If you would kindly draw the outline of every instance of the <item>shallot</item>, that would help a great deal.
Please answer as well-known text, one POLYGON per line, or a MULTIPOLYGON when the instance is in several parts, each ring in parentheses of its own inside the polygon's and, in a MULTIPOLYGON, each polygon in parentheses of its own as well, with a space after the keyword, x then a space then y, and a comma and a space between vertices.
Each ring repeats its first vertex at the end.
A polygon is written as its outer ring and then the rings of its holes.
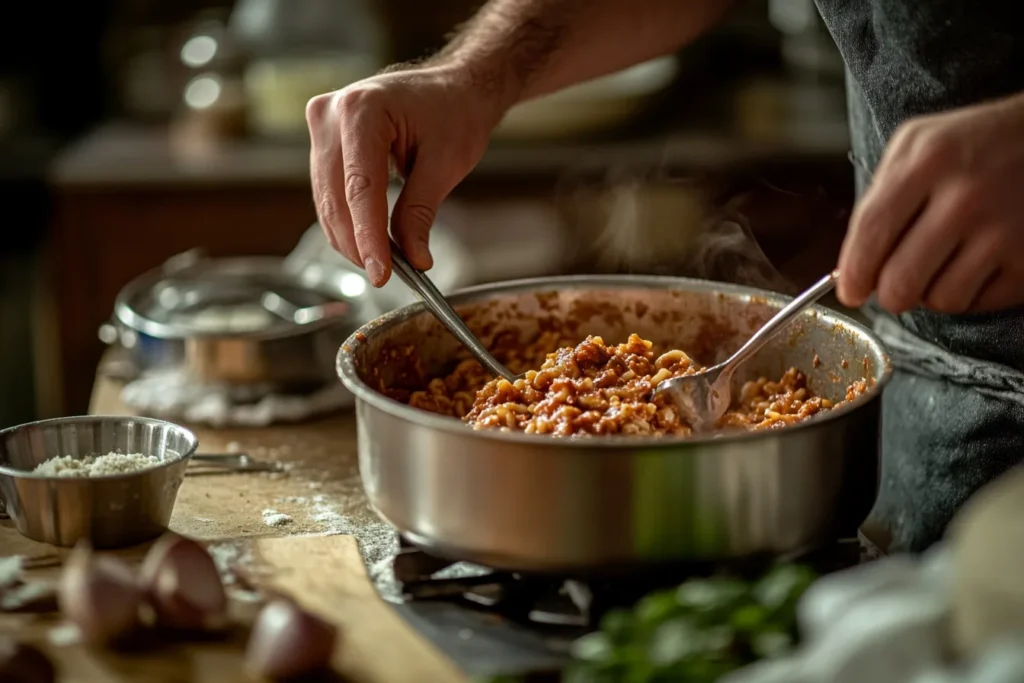
POLYGON ((191 539, 168 534, 157 541, 146 556, 140 571, 140 581, 147 594, 159 625, 182 631, 197 631, 218 629, 225 624, 228 601, 221 578, 214 561, 205 548, 191 539))
POLYGON ((18 642, 8 637, 0 636, 0 680, 4 683, 53 683, 56 679, 56 668, 50 659, 42 652, 33 646, 18 642))
POLYGON ((94 554, 88 543, 80 542, 68 556, 61 578, 58 595, 59 606, 66 619, 77 627, 84 642, 96 645, 111 644, 131 630, 137 622, 139 608, 142 602, 142 595, 133 572, 129 566, 117 558, 94 554))
POLYGON ((260 612, 249 639, 246 655, 246 664, 252 674, 276 680, 289 679, 327 670, 333 653, 337 632, 334 626, 307 612, 291 601, 281 599, 270 603, 260 612))

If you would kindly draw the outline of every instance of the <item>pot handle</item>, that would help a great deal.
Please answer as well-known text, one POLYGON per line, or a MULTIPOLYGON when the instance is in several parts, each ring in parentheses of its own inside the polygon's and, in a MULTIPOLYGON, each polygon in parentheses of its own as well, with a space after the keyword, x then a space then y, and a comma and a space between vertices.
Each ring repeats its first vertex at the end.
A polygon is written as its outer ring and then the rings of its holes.
POLYGON ((261 304, 263 308, 289 323, 300 325, 310 324, 324 319, 345 316, 351 314, 352 308, 347 301, 332 301, 317 305, 305 307, 300 307, 273 291, 266 291, 261 298, 261 304))
POLYGON ((201 248, 194 248, 175 255, 167 259, 162 266, 164 273, 171 274, 185 270, 194 266, 207 258, 207 253, 205 249, 201 248))

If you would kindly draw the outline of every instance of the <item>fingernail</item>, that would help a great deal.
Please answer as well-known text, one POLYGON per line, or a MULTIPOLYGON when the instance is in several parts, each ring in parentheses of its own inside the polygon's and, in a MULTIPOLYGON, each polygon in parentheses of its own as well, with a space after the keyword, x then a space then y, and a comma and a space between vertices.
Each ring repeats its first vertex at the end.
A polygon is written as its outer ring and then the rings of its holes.
POLYGON ((381 262, 371 257, 364 259, 364 267, 371 282, 375 286, 380 286, 384 284, 386 276, 386 270, 381 262))

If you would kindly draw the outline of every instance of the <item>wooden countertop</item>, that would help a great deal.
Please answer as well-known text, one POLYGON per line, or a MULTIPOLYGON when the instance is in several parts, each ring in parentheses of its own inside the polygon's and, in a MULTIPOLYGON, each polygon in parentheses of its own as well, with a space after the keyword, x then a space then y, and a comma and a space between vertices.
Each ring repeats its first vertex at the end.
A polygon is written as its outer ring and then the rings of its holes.
MULTIPOLYGON (((238 564, 241 575, 259 587, 284 592, 339 625, 341 640, 333 667, 348 680, 370 683, 466 683, 465 676, 378 597, 369 579, 353 533, 356 528, 382 524, 369 509, 359 481, 354 418, 348 414, 309 423, 256 429, 195 429, 205 453, 239 448, 258 458, 272 458, 288 465, 287 473, 259 473, 185 477, 170 526, 175 531, 209 542, 214 555, 238 564), (262 514, 269 509, 288 515, 292 521, 281 526, 268 526, 262 514)), ((13 633, 46 649, 61 669, 60 683, 182 683, 250 683, 241 663, 245 635, 200 644, 162 643, 158 649, 127 657, 54 642, 61 628, 55 615, 0 615, 0 634, 13 633)), ((14 530, 10 521, 0 521, 0 556, 15 554, 32 559, 60 559, 67 551, 24 539, 14 530)), ((120 383, 100 375, 95 384, 90 410, 94 414, 131 414, 119 398, 120 383)), ((33 578, 52 579, 60 569, 52 565, 27 572, 33 578)), ((126 549, 117 553, 131 561, 139 561, 146 546, 126 549)), ((884 535, 867 526, 863 531, 880 547, 887 545, 884 535)), ((236 602, 237 611, 251 619, 254 605, 236 602)))
MULTIPOLYGON (((366 525, 383 525, 368 507, 358 476, 354 416, 342 415, 310 423, 255 429, 195 429, 204 453, 241 449, 255 457, 278 460, 286 465, 287 472, 187 476, 180 490, 170 526, 172 530, 210 543, 213 554, 244 565, 238 570, 257 585, 283 591, 338 624, 342 636, 334 668, 349 680, 377 683, 461 682, 464 678, 449 661, 412 630, 378 596, 370 582, 354 538, 346 534, 366 525), (285 514, 291 521, 272 527, 263 519, 266 509, 285 514)), ((154 683, 189 681, 223 683, 249 681, 242 671, 242 640, 175 646, 127 659, 74 646, 54 645, 55 616, 0 614, 0 633, 15 632, 48 650, 62 671, 61 683, 117 683, 141 680, 154 683)), ((0 555, 21 555, 27 558, 62 558, 67 551, 23 538, 7 520, 0 522, 0 555)), ((120 383, 99 375, 95 385, 90 408, 91 414, 131 414, 119 398, 120 383)), ((33 578, 52 578, 59 569, 52 567, 27 572, 33 578)), ((119 551, 127 560, 138 561, 146 546, 119 551)))
MULTIPOLYGON (((211 539, 267 535, 291 535, 338 532, 342 517, 355 523, 378 520, 368 507, 358 474, 354 415, 347 413, 325 419, 296 425, 282 425, 259 429, 218 429, 190 426, 199 438, 199 452, 220 453, 236 450, 245 452, 258 459, 270 459, 282 462, 289 471, 285 473, 260 473, 187 477, 179 492, 171 524, 173 530, 196 538, 211 539), (291 516, 294 521, 280 527, 268 527, 263 521, 263 510, 271 509, 291 516), (318 505, 309 505, 316 497, 318 505)), ((120 382, 100 375, 95 383, 89 414, 123 415, 132 413, 120 399, 120 382)))

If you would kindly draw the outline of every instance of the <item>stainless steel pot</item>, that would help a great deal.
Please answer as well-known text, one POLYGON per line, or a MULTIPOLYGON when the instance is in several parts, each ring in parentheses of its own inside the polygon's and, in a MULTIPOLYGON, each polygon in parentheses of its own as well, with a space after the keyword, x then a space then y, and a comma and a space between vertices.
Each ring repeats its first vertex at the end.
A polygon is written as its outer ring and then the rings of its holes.
MULTIPOLYGON (((736 378, 737 383, 761 375, 778 376, 791 365, 803 369, 817 394, 840 400, 851 382, 868 378, 871 388, 855 400, 801 424, 773 431, 691 439, 619 437, 572 439, 471 429, 457 420, 414 409, 381 395, 368 380, 374 367, 383 369, 385 383, 391 370, 380 362, 382 352, 395 346, 414 345, 426 371, 443 373, 457 351, 457 343, 420 304, 390 312, 352 335, 338 352, 338 372, 345 385, 356 395, 360 468, 368 499, 380 515, 414 543, 436 554, 507 570, 574 572, 664 562, 726 559, 757 554, 798 552, 856 530, 871 508, 877 491, 879 396, 892 371, 880 342, 860 324, 817 306, 793 323, 792 330, 764 348, 736 378)), ((506 329, 531 335, 545 317, 577 321, 579 335, 600 334, 609 342, 622 340, 630 332, 686 350, 707 365, 722 359, 789 299, 772 293, 711 282, 672 278, 621 276, 588 276, 539 279, 477 287, 449 297, 485 343, 506 329)))
POLYGON ((362 275, 324 263, 299 269, 289 269, 284 259, 269 257, 208 259, 190 252, 171 259, 165 266, 146 273, 124 287, 117 297, 112 322, 100 329, 100 337, 108 343, 118 343, 130 352, 132 373, 176 368, 198 384, 262 385, 298 389, 320 386, 333 379, 335 353, 338 345, 359 326, 381 312, 368 298, 369 287, 362 275), (302 323, 285 319, 262 303, 268 293, 288 301, 290 307, 333 307, 332 315, 302 323), (249 307, 246 315, 220 327, 206 314, 249 307))

